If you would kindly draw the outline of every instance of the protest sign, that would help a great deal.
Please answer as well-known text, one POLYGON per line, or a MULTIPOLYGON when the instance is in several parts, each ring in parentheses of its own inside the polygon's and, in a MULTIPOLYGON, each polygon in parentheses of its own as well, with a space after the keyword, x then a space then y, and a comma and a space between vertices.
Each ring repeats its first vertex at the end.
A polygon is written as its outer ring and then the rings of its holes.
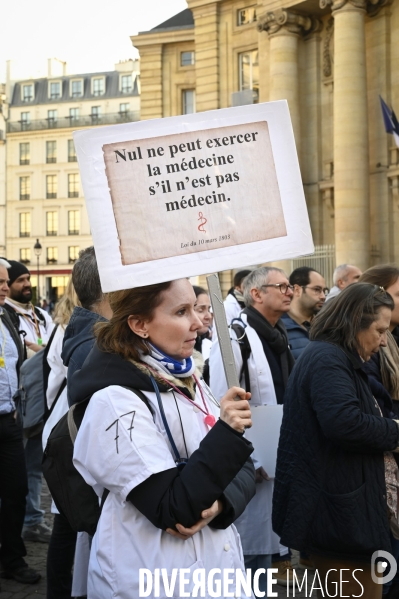
POLYGON ((314 251, 288 108, 285 101, 281 101, 157 120, 126 124, 75 132, 74 138, 103 290, 110 291, 292 257, 314 251))

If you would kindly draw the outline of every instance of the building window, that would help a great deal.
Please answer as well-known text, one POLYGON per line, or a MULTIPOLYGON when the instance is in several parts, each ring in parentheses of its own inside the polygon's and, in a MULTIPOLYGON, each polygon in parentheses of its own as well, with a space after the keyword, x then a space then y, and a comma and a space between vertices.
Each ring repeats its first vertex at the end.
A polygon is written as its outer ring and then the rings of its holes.
POLYGON ((128 75, 122 75, 121 78, 121 92, 124 93, 131 93, 133 88, 132 79, 132 75, 130 74, 128 75))
POLYGON ((21 248, 20 251, 20 262, 24 264, 30 264, 31 260, 31 252, 30 248, 21 248))
POLYGON ((92 92, 94 96, 99 96, 103 95, 105 91, 104 78, 102 77, 100 78, 93 78, 92 81, 92 92))
POLYGON ((26 142, 24 143, 20 143, 19 146, 20 162, 19 160, 20 165, 29 165, 30 163, 30 143, 26 142))
POLYGON ((247 8, 238 10, 237 13, 237 25, 239 26, 247 24, 254 22, 256 22, 257 18, 256 11, 256 7, 249 7, 247 8))
POLYGON ((22 176, 19 181, 20 185, 20 200, 29 200, 30 198, 30 194, 31 190, 30 185, 30 177, 28 176, 22 176))
POLYGON ((54 140, 50 141, 46 141, 46 163, 55 163, 57 162, 56 147, 56 142, 57 141, 54 140))
POLYGON ((58 212, 54 211, 51 211, 46 213, 46 232, 47 236, 56 236, 58 233, 58 212))
POLYGON ((70 264, 75 262, 78 259, 79 255, 79 246, 69 246, 68 251, 69 258, 69 262, 70 264))
POLYGON ((182 114, 190 114, 195 113, 195 90, 183 90, 182 93, 182 114))
POLYGON ((57 299, 61 298, 64 294, 69 281, 69 277, 67 276, 53 276, 50 278, 51 284, 51 291, 57 299))
POLYGON ((195 63, 195 55, 194 51, 186 52, 188 51, 184 52, 181 52, 181 66, 185 66, 194 65, 195 63))
POLYGON ((253 100, 256 104, 259 100, 259 72, 258 51, 256 50, 238 54, 239 62, 239 79, 240 91, 251 89, 253 92, 253 100))
POLYGON ((48 110, 48 117, 47 117, 49 128, 54 127, 56 126, 58 115, 58 111, 55 109, 51 110, 48 110))
POLYGON ((49 199, 53 199, 57 198, 57 175, 47 175, 46 178, 46 198, 49 199))
POLYGON ((78 210, 72 210, 68 211, 68 234, 71 235, 79 235, 80 231, 80 211, 78 210))
POLYGON ((101 118, 101 106, 92 106, 91 109, 91 116, 90 114, 93 123, 99 122, 101 118))
POLYGON ((19 217, 20 231, 20 237, 29 237, 31 232, 31 214, 29 213, 20 213, 19 217))
POLYGON ((68 162, 76 162, 77 160, 77 158, 74 144, 73 140, 68 140, 68 162))
POLYGON ((33 101, 33 84, 29 84, 27 85, 23 85, 22 88, 22 101, 25 102, 29 102, 33 101))
POLYGON ((56 247, 48 247, 46 251, 47 257, 47 264, 56 264, 58 260, 58 248, 56 247))
POLYGON ((129 116, 129 107, 130 107, 129 103, 121 103, 120 105, 119 114, 121 118, 121 120, 128 120, 129 116))
POLYGON ((79 108, 77 107, 75 108, 70 108, 69 111, 69 116, 71 124, 79 120, 79 108))
POLYGON ((79 176, 78 172, 73 174, 68 174, 68 197, 70 198, 74 198, 79 197, 79 176))
POLYGON ((83 81, 81 80, 75 80, 71 82, 71 96, 75 98, 78 97, 82 97, 83 95, 83 81))
POLYGON ((21 130, 25 130, 29 129, 31 121, 30 120, 30 112, 21 112, 21 130))
POLYGON ((61 97, 61 82, 50 82, 50 88, 49 93, 50 99, 60 99, 61 97))

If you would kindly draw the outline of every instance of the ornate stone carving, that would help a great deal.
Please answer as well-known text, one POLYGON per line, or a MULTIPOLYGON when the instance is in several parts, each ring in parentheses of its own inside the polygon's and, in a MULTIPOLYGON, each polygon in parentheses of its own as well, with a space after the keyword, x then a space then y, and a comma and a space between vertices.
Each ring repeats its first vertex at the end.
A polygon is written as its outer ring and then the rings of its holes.
POLYGON ((368 0, 367 5, 367 12, 370 17, 372 17, 376 16, 383 7, 387 6, 392 3, 392 0, 368 0))
POLYGON ((331 48, 333 32, 334 28, 334 19, 331 17, 328 22, 326 28, 326 34, 324 42, 323 51, 323 73, 325 77, 329 77, 332 75, 332 71, 333 53, 331 48))
POLYGON ((347 4, 351 4, 353 7, 366 10, 366 6, 367 0, 319 0, 320 8, 324 9, 330 6, 333 12, 341 9, 347 4))
POLYGON ((277 34, 283 27, 291 33, 299 34, 310 33, 313 27, 317 24, 318 20, 310 18, 310 17, 297 14, 285 9, 278 9, 272 12, 268 12, 260 17, 258 23, 257 27, 259 31, 267 31, 269 35, 277 34))

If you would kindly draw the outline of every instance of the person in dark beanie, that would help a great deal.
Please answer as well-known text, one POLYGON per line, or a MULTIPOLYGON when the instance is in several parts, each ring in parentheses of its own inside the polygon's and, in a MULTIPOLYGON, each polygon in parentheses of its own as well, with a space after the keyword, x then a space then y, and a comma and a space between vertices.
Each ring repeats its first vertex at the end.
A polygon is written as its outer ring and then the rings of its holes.
POLYGON ((21 424, 16 419, 15 405, 13 397, 18 387, 19 370, 24 358, 23 345, 8 313, 4 308, 4 304, 8 291, 8 262, 0 258, 0 345, 2 349, 0 373, 0 498, 1 504, 0 521, 1 546, 0 551, 1 577, 15 580, 20 583, 31 584, 36 583, 40 578, 40 573, 28 566, 24 559, 27 550, 21 537, 24 519, 26 502, 26 494, 28 489, 21 424))
MULTIPOLYGON (((32 294, 32 288, 29 269, 23 264, 14 260, 8 260, 11 266, 8 270, 9 280, 9 293, 4 306, 17 330, 22 333, 27 352, 28 359, 45 346, 54 327, 51 317, 43 310, 31 304, 32 294)), ((44 512, 41 507, 42 470, 41 465, 43 453, 41 439, 41 433, 24 440, 29 492, 27 498, 26 511, 23 534, 24 541, 49 542, 51 530, 44 520, 44 512)))

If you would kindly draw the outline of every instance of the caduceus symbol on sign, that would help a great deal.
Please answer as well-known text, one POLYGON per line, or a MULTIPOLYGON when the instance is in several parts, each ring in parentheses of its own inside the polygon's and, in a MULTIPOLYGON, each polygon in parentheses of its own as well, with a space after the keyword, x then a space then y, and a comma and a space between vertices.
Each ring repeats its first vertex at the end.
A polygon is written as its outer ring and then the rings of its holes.
POLYGON ((206 229, 205 231, 204 226, 207 222, 207 219, 204 217, 202 212, 199 212, 199 216, 198 220, 202 221, 201 222, 199 226, 198 225, 198 230, 201 232, 206 233, 206 229))

